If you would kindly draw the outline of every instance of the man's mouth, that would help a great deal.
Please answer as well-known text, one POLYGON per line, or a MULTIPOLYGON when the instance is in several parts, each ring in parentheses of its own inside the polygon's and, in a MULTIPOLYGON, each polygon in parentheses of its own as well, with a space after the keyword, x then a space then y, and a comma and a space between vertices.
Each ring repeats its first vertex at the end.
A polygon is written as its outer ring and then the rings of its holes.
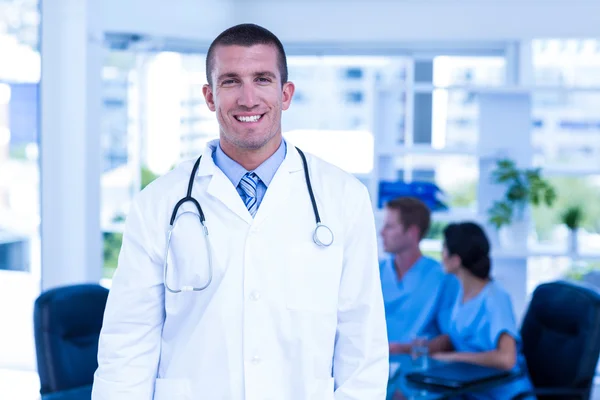
POLYGON ((265 115, 263 114, 258 114, 254 115, 236 116, 235 117, 237 121, 244 123, 250 123, 257 122, 265 115))

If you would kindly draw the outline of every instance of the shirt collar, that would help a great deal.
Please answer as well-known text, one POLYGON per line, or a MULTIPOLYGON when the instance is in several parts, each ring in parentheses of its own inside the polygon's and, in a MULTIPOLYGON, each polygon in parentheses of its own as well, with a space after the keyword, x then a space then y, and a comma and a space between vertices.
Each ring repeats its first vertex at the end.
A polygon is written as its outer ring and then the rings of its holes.
MULTIPOLYGON (((398 282, 399 285, 407 290, 411 290, 419 286, 422 281, 424 275, 428 272, 426 267, 424 268, 428 263, 426 258, 422 255, 411 267, 405 274, 398 282)), ((393 258, 392 259, 392 265, 395 265, 393 258)), ((395 274, 397 280, 397 274, 395 274)), ((394 267, 394 272, 396 272, 395 269, 394 267)))
POLYGON ((253 171, 248 171, 237 162, 224 153, 219 143, 213 153, 213 158, 215 165, 221 169, 236 188, 243 177, 247 172, 254 172, 267 187, 268 187, 278 169, 285 158, 287 149, 287 145, 283 138, 279 147, 273 155, 266 160, 253 171))

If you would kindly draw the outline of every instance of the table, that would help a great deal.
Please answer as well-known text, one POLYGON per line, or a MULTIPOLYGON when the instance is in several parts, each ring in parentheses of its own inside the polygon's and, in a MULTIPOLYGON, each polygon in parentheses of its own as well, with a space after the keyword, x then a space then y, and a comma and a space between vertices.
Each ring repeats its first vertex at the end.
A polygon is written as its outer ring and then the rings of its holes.
MULTIPOLYGON (((485 390, 504 384, 518 377, 518 373, 507 377, 487 382, 464 389, 457 390, 449 389, 420 386, 407 381, 405 377, 409 373, 418 370, 409 355, 390 355, 390 377, 388 387, 387 400, 431 400, 448 399, 454 396, 458 396, 462 394, 485 390)), ((432 367, 442 364, 444 362, 432 359, 428 359, 428 367, 432 367)))

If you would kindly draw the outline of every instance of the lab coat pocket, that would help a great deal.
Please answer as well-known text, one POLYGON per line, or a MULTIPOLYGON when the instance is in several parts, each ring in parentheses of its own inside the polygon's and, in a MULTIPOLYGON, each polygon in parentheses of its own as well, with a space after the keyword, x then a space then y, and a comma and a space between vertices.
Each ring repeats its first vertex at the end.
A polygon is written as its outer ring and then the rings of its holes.
POLYGON ((312 400, 334 400, 334 377, 329 378, 321 379, 315 379, 315 385, 310 398, 312 400))
POLYGON ((155 388, 154 400, 192 400, 192 397, 190 383, 188 379, 156 379, 155 388))
POLYGON ((286 268, 286 304, 289 309, 328 313, 336 312, 337 306, 343 259, 343 250, 342 246, 321 247, 311 242, 301 245, 296 245, 291 249, 286 268))

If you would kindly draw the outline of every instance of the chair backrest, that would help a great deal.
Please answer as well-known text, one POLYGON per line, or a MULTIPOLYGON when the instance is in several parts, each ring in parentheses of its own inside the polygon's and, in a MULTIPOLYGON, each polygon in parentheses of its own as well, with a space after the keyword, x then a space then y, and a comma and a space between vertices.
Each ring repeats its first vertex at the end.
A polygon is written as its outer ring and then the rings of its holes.
POLYGON ((535 290, 522 324, 521 333, 524 353, 533 385, 539 388, 569 388, 588 389, 592 386, 600 351, 600 295, 595 290, 576 284, 563 281, 558 281, 540 285, 535 290))
POLYGON ((102 286, 91 284, 82 284, 52 289, 41 294, 37 299, 34 306, 34 332, 38 370, 41 386, 41 394, 52 393, 88 385, 92 385, 94 373, 98 366, 97 361, 98 343, 108 294, 108 290, 102 286))

